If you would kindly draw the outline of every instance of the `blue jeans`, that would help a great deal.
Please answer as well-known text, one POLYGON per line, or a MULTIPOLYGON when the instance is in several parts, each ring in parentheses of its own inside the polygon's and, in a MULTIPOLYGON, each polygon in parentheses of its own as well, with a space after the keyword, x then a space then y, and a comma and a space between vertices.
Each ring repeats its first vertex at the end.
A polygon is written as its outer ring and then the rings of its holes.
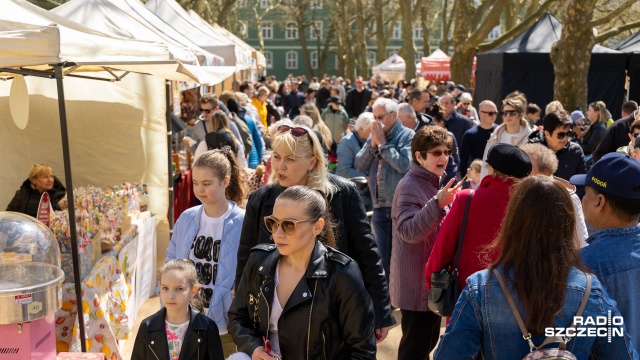
POLYGON ((378 251, 381 258, 383 268, 385 272, 388 282, 390 271, 390 262, 392 246, 392 228, 391 207, 385 207, 381 208, 373 208, 372 226, 377 245, 378 251))

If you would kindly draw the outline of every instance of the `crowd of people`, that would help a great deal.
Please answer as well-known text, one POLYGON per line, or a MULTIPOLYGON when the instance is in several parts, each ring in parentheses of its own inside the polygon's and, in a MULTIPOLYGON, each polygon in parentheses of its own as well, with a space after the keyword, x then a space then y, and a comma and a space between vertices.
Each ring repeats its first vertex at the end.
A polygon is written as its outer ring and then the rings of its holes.
MULTIPOLYGON (((446 82, 419 87, 413 82, 388 83, 377 77, 354 80, 325 76, 321 79, 290 76, 280 83, 274 77, 239 84, 238 91, 185 99, 183 120, 191 126, 183 142, 194 155, 193 190, 201 204, 184 212, 177 221, 158 281, 162 310, 144 321, 135 342, 133 359, 152 359, 168 353, 171 359, 197 353, 198 359, 376 359, 376 348, 396 323, 392 309, 400 309, 402 334, 397 359, 427 359, 434 350, 434 359, 520 359, 544 343, 571 353, 578 359, 637 359, 640 346, 640 226, 640 111, 633 100, 622 104, 622 118, 614 122, 602 101, 591 103, 586 110, 567 111, 557 100, 542 107, 528 102, 525 93, 513 92, 498 104, 486 99, 476 99, 463 85, 446 82), (461 292, 444 335, 440 336, 441 317, 428 306, 432 274, 451 272, 457 277, 461 292), (623 317, 622 336, 548 337, 548 329, 570 328, 577 313, 585 317, 623 317)), ((25 203, 24 194, 52 189, 31 176, 12 206, 25 203)), ((592 329, 598 324, 578 324, 592 329)))

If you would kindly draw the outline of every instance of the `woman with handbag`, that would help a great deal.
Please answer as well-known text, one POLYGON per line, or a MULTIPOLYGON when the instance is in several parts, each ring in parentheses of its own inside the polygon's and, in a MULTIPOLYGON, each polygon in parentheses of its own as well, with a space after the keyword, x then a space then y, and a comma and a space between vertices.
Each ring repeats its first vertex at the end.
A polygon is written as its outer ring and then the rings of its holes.
POLYGON ((372 302, 364 285, 358 265, 354 260, 331 247, 336 245, 331 224, 328 205, 323 194, 316 190, 303 186, 292 186, 283 191, 276 199, 272 215, 264 216, 264 224, 273 237, 275 244, 262 244, 253 248, 229 312, 229 330, 240 352, 246 355, 233 357, 257 360, 290 359, 302 360, 319 359, 376 359, 376 347, 374 333, 375 320, 372 302))
POLYGON ((579 249, 575 241, 575 216, 572 201, 565 187, 547 176, 532 176, 515 187, 499 234, 489 247, 488 251, 501 251, 498 258, 489 268, 478 272, 467 278, 466 285, 456 305, 451 321, 434 354, 434 359, 474 359, 481 355, 485 359, 588 359, 593 354, 598 359, 639 359, 624 326, 614 320, 622 319, 616 303, 607 293, 596 277, 586 272, 580 260, 579 249), (614 318, 608 326, 610 337, 600 331, 604 325, 589 325, 589 320, 614 318), (580 336, 552 338, 560 331, 574 326, 575 331, 567 331, 580 336), (543 348, 543 344, 560 344, 543 348), (582 321, 576 321, 575 317, 581 316, 582 321))
POLYGON ((429 354, 436 346, 440 334, 441 317, 429 310, 427 305, 428 293, 424 285, 422 270, 425 266, 436 238, 438 228, 444 219, 447 206, 452 203, 461 183, 453 187, 453 178, 440 190, 440 183, 444 176, 452 145, 452 139, 444 128, 432 126, 420 128, 411 141, 412 160, 409 171, 398 183, 392 205, 392 243, 390 289, 392 306, 399 308, 402 314, 402 336, 398 350, 398 359, 429 359, 429 354))
MULTIPOLYGON (((500 228, 509 198, 510 190, 519 180, 528 176, 532 170, 532 162, 526 153, 516 146, 503 143, 499 143, 492 146, 488 153, 486 162, 489 166, 489 175, 483 178, 477 190, 473 191, 472 199, 468 202, 471 190, 464 190, 459 192, 439 231, 438 235, 425 269, 425 276, 428 290, 432 285, 432 276, 437 276, 448 271, 457 273, 457 281, 460 287, 457 291, 457 295, 464 286, 466 278, 475 272, 483 269, 498 257, 497 251, 486 255, 486 259, 481 254, 482 249, 494 239, 500 228), (456 254, 459 247, 460 253, 456 254)), ((430 289, 430 297, 432 301, 434 291, 430 289)), ((444 312, 445 317, 451 315, 444 312)), ((452 310, 455 299, 451 305, 452 310)))

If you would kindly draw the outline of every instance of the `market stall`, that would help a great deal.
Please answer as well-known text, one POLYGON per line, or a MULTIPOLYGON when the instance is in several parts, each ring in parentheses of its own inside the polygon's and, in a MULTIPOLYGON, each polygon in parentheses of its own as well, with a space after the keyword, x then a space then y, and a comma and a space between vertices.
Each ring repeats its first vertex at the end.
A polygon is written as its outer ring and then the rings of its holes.
POLYGON ((393 54, 393 55, 381 63, 377 65, 372 68, 372 75, 379 75, 383 80, 387 80, 392 83, 396 83, 398 81, 403 79, 406 67, 405 60, 397 54, 393 54))

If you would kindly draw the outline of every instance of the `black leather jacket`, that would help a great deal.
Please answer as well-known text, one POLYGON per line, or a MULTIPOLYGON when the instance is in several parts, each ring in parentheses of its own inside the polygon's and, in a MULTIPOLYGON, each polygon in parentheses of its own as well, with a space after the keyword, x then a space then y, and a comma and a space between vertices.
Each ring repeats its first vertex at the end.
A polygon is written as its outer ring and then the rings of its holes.
MULTIPOLYGON (((214 321, 190 307, 191 317, 184 339, 179 357, 180 360, 223 360, 224 356, 218 329, 214 321)), ((135 341, 131 359, 134 360, 157 360, 167 359, 169 355, 167 337, 165 326, 166 308, 162 307, 159 311, 142 321, 137 335, 135 341)))
MULTIPOLYGON (((338 188, 330 200, 329 204, 336 227, 334 231, 336 236, 337 249, 355 260, 358 264, 362 273, 365 286, 373 301, 376 320, 376 329, 393 325, 397 322, 391 313, 388 285, 370 226, 368 222, 362 200, 356 189, 354 184, 338 176, 328 174, 328 180, 338 188)), ((267 243, 273 243, 271 236, 263 222, 263 218, 272 214, 276 198, 285 189, 278 185, 269 185, 256 191, 249 196, 238 249, 238 258, 235 282, 237 288, 249 256, 250 249, 258 244, 267 243)))
MULTIPOLYGON (((283 359, 309 360, 366 359, 376 359, 376 348, 374 330, 373 306, 364 286, 357 264, 349 257, 316 241, 310 261, 304 276, 297 285, 284 307, 278 322, 278 338, 283 359)), ((263 345, 262 336, 268 337, 271 305, 275 295, 274 277, 280 256, 275 245, 261 244, 252 249, 249 260, 229 311, 229 330, 239 351, 251 355, 256 348, 263 345)))
MULTIPOLYGON (((7 207, 6 211, 11 211, 23 213, 33 217, 37 218, 38 209, 42 193, 32 187, 29 178, 23 182, 20 188, 15 194, 13 198, 7 207)), ((58 203, 66 194, 66 189, 58 178, 54 176, 54 184, 52 189, 47 191, 49 194, 52 207, 55 210, 61 210, 61 209, 58 203)))

